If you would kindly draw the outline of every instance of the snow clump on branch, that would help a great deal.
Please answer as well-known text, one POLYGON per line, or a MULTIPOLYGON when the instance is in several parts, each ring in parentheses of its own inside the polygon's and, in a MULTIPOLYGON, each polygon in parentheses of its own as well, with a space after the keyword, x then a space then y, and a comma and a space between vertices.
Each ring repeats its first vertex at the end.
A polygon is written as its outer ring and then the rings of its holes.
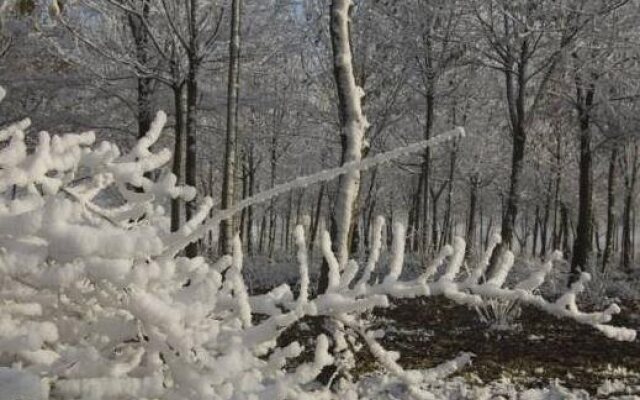
MULTIPOLYGON (((585 287, 586 275, 556 302, 549 302, 534 293, 551 267, 548 263, 513 289, 502 287, 509 269, 507 264, 496 277, 480 284, 484 260, 466 280, 459 271, 465 244, 457 238, 453 247, 447 246, 423 275, 412 281, 400 281, 403 261, 404 225, 396 225, 391 273, 379 283, 370 282, 380 256, 384 219, 376 220, 372 252, 361 273, 355 260, 339 266, 327 233, 323 238, 323 253, 331 268, 329 291, 311 299, 309 292, 309 262, 303 228, 295 230, 301 289, 296 298, 286 284, 260 296, 249 296, 242 277, 242 250, 239 238, 233 242, 233 254, 211 265, 202 257, 190 259, 175 254, 229 212, 207 219, 214 202, 209 198, 202 199, 199 211, 178 232, 170 232, 165 204, 171 198, 194 199, 195 189, 176 185, 176 177, 165 170, 156 181, 148 174, 165 166, 171 160, 171 152, 152 150, 162 131, 167 116, 159 113, 149 133, 129 152, 123 153, 111 142, 96 144, 93 132, 55 136, 41 132, 35 150, 29 151, 25 142, 28 119, 0 130, 0 192, 0 396, 3 400, 84 399, 332 399, 331 389, 315 382, 322 369, 338 362, 329 345, 344 342, 346 336, 360 340, 388 371, 405 384, 414 398, 431 398, 428 385, 471 362, 468 353, 425 373, 404 370, 398 363, 398 354, 383 349, 360 315, 376 307, 388 307, 391 298, 442 295, 458 303, 476 305, 491 297, 517 299, 553 314, 591 325, 615 340, 634 340, 635 331, 606 324, 619 309, 616 305, 600 313, 582 313, 575 304, 575 295, 585 287), (279 334, 306 316, 326 316, 344 327, 331 338, 319 334, 312 359, 291 369, 289 361, 302 355, 303 347, 297 342, 278 348, 279 334), (449 258, 444 277, 433 281, 433 272, 449 258), (118 204, 104 201, 117 192, 118 204)), ((299 186, 330 179, 353 168, 364 168, 373 163, 326 171, 298 181, 299 186)), ((246 206, 297 187, 290 184, 242 203, 246 206)), ((345 398, 358 398, 355 386, 341 385, 345 398)), ((424 142, 391 154, 395 155, 419 150, 432 143, 424 142)), ((386 163, 389 154, 375 159, 386 163)))

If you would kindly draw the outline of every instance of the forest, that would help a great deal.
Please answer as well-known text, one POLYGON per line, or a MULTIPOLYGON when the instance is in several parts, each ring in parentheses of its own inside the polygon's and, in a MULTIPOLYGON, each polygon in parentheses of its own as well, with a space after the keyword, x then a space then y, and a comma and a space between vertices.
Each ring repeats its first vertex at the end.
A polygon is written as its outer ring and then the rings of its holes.
POLYGON ((640 0, 0 0, 0 400, 356 399, 640 399, 640 236, 637 214, 640 159, 640 0))

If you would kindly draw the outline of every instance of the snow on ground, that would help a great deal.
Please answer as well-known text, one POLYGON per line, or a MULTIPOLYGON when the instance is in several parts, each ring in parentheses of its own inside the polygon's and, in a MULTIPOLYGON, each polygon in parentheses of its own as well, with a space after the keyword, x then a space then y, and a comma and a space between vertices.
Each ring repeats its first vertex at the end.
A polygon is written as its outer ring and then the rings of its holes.
MULTIPOLYGON (((593 396, 583 390, 566 388, 557 380, 550 382, 548 386, 540 388, 525 388, 520 384, 506 377, 500 380, 484 384, 477 376, 471 375, 466 378, 458 377, 440 382, 427 388, 423 388, 425 392, 431 394, 424 397, 428 399, 447 400, 497 400, 501 399, 518 400, 581 400, 600 399, 623 400, 640 399, 640 386, 629 386, 622 380, 605 380, 598 389, 597 395, 593 396)), ((358 395, 361 400, 405 400, 413 399, 405 387, 396 379, 388 375, 376 373, 364 377, 358 384, 358 395)))

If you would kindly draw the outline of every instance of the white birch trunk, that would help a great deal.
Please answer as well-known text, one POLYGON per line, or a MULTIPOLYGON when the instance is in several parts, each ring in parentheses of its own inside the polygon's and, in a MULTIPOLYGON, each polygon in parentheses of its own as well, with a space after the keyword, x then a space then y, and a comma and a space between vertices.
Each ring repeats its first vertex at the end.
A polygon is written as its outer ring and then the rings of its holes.
MULTIPOLYGON (((352 53, 350 43, 349 20, 349 10, 351 6, 351 0, 333 0, 331 7, 331 30, 334 64, 334 73, 338 92, 341 129, 342 153, 342 163, 361 161, 362 155, 361 151, 365 132, 368 124, 362 110, 361 99, 364 94, 364 90, 356 85, 352 60, 352 53)), ((354 204, 359 186, 360 170, 353 170, 340 178, 338 192, 335 202, 333 228, 333 244, 341 269, 346 266, 348 258, 348 239, 354 204)))

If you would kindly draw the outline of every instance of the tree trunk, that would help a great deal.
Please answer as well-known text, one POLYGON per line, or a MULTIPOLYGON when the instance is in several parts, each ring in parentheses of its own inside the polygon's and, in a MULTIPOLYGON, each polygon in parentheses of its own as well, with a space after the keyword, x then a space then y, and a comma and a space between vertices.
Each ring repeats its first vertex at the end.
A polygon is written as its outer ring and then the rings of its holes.
POLYGON ((268 238, 268 256, 270 259, 274 257, 277 228, 277 221, 276 206, 275 199, 271 201, 269 216, 269 230, 268 228, 269 233, 268 238))
POLYGON ((418 184, 416 190, 412 196, 413 202, 410 208, 408 219, 407 226, 413 228, 409 231, 409 235, 407 237, 407 244, 406 248, 410 249, 412 251, 416 251, 419 242, 418 238, 419 234, 420 219, 421 197, 423 180, 422 182, 422 176, 418 176, 418 184))
MULTIPOLYGON (((334 67, 334 76, 337 90, 341 132, 340 131, 342 149, 341 163, 352 162, 359 162, 362 157, 362 144, 367 123, 362 111, 361 102, 363 91, 356 85, 352 60, 352 53, 350 44, 349 15, 351 0, 332 0, 330 14, 331 36, 334 67)), ((336 196, 331 228, 333 248, 341 268, 346 265, 348 257, 348 241, 349 231, 352 219, 352 212, 359 185, 360 175, 359 171, 352 171, 340 177, 338 184, 338 192, 336 196)), ((318 292, 322 293, 326 290, 328 283, 328 265, 322 264, 318 292)))
POLYGON ((364 247, 367 252, 370 248, 370 230, 376 203, 376 195, 375 191, 377 179, 377 175, 378 171, 375 167, 371 173, 369 189, 365 203, 366 205, 366 216, 364 220, 364 225, 363 229, 364 235, 364 247))
POLYGON ((432 220, 432 230, 431 234, 433 251, 436 252, 440 249, 438 247, 439 243, 439 239, 438 218, 438 196, 436 197, 432 191, 431 194, 431 198, 432 210, 431 214, 432 220))
POLYGON ((145 136, 149 130, 153 119, 151 107, 152 87, 152 81, 147 70, 150 67, 149 62, 149 34, 143 20, 148 18, 150 11, 150 7, 149 0, 141 0, 141 9, 139 14, 133 13, 128 13, 128 19, 133 38, 136 51, 137 73, 137 106, 138 138, 145 136))
POLYGON ((472 257, 474 248, 476 227, 476 213, 477 201, 478 183, 478 179, 477 175, 471 178, 470 190, 469 213, 468 217, 466 237, 466 258, 472 257))
POLYGON ((571 230, 569 218, 569 212, 565 203, 561 203, 560 209, 561 221, 561 230, 562 248, 566 258, 571 258, 571 248, 570 244, 571 240, 571 230))
MULTIPOLYGON (((285 224, 284 230, 285 234, 284 239, 284 247, 285 253, 288 253, 289 247, 289 241, 291 229, 293 218, 294 207, 293 192, 289 192, 289 204, 285 224)), ((299 207, 298 210, 299 213, 299 207)))
MULTIPOLYGON (((232 0, 231 11, 231 27, 229 47, 229 56, 227 102, 227 119, 225 149, 225 162, 224 166, 221 208, 227 209, 233 206, 235 201, 236 153, 237 147, 237 122, 238 114, 239 70, 240 38, 241 4, 241 0, 232 0)), ((235 225, 232 217, 221 222, 220 235, 220 246, 223 254, 231 254, 235 225)))
MULTIPOLYGON (((428 252, 429 242, 428 226, 429 206, 430 195, 429 197, 431 163, 431 150, 428 146, 424 151, 421 175, 422 192, 420 197, 422 198, 421 217, 422 234, 420 247, 425 258, 428 252)), ((425 117, 424 140, 428 140, 431 138, 435 115, 434 110, 435 106, 434 91, 434 79, 430 74, 427 78, 427 82, 425 102, 425 117)), ((430 53, 426 55, 430 58, 430 53)))
MULTIPOLYGON (((249 189, 248 190, 249 185, 250 173, 248 169, 248 157, 245 153, 245 162, 243 162, 242 171, 242 176, 241 180, 242 184, 242 199, 246 199, 248 197, 249 189)), ((248 209, 244 208, 241 213, 239 227, 239 231, 240 237, 243 243, 247 243, 247 233, 248 231, 246 227, 247 217, 248 213, 248 209)))
POLYGON ((485 238, 484 243, 484 248, 486 249, 488 248, 491 235, 491 232, 493 228, 493 217, 490 217, 487 226, 485 238))
POLYGON ((615 218, 614 211, 616 199, 615 200, 616 176, 616 164, 618 156, 618 151, 617 147, 614 147, 611 152, 609 163, 608 176, 607 199, 607 223, 605 245, 602 268, 604 272, 607 268, 612 254, 615 231, 615 218))
POLYGON ((313 249, 317 235, 322 209, 322 205, 326 184, 322 183, 319 190, 315 210, 315 214, 311 226, 310 240, 309 241, 308 246, 310 254, 310 258, 312 258, 313 249))
POLYGON ((534 224, 533 239, 531 255, 533 257, 537 256, 536 255, 536 251, 538 243, 538 239, 540 228, 541 223, 540 220, 540 215, 539 205, 536 205, 535 213, 534 218, 534 224))
POLYGON ((520 180, 524 157, 526 138, 524 131, 519 130, 514 134, 509 192, 507 199, 506 210, 502 223, 501 229, 502 245, 507 248, 512 248, 513 240, 515 220, 517 216, 520 193, 520 180))
POLYGON ((549 221, 551 205, 552 197, 552 188, 553 181, 550 176, 547 188, 545 204, 544 208, 543 219, 540 224, 541 231, 540 234, 540 242, 541 246, 539 256, 542 258, 546 257, 548 237, 549 221))
MULTIPOLYGON (((196 144, 197 130, 197 108, 198 90, 197 77, 199 66, 198 54, 199 56, 197 32, 195 28, 190 30, 190 40, 188 52, 189 69, 187 76, 187 97, 186 134, 186 184, 195 188, 197 185, 197 148, 196 144)), ((191 26, 196 27, 196 15, 198 7, 198 0, 190 0, 190 16, 191 26)), ((198 249, 197 242, 191 242, 186 249, 186 256, 192 258, 198 256, 198 249)), ((186 204, 186 219, 190 220, 196 211, 196 201, 192 200, 186 204)))
POLYGON ((267 224, 267 213, 265 212, 264 211, 260 226, 260 232, 259 239, 258 250, 260 254, 264 254, 265 234, 266 234, 267 224))
MULTIPOLYGON (((520 182, 525 153, 526 139, 525 121, 526 75, 527 61, 522 58, 518 64, 518 73, 516 74, 510 69, 504 69, 505 76, 508 106, 513 140, 510 181, 505 213, 502 221, 501 232, 502 241, 499 250, 511 249, 513 243, 514 227, 517 216, 521 191, 520 182)), ((525 39, 522 43, 521 54, 527 54, 528 50, 528 40, 525 39)), ((495 258, 490 266, 495 266, 495 258)), ((502 252, 499 251, 493 254, 498 254, 502 252)))
MULTIPOLYGON (((506 206, 501 225, 501 243, 497 246, 492 254, 486 276, 492 276, 498 261, 506 250, 511 249, 513 244, 514 228, 517 216, 521 193, 520 182, 522 173, 526 146, 525 114, 525 84, 526 64, 522 59, 518 66, 517 80, 514 82, 514 72, 510 69, 505 69, 505 75, 508 107, 511 124, 512 137, 513 141, 512 148, 511 171, 509 183, 509 189, 506 201, 506 206)), ((527 41, 525 40, 522 47, 526 46, 527 41)))
MULTIPOLYGON (((249 196, 252 197, 255 193, 255 174, 256 170, 255 161, 255 150, 253 144, 249 144, 249 157, 248 161, 249 175, 249 196)), ((248 224, 247 245, 247 251, 249 255, 254 255, 254 207, 250 206, 247 211, 248 215, 248 224)))
POLYGON ((447 200, 443 222, 443 229, 440 241, 440 244, 438 248, 444 247, 446 241, 452 242, 452 231, 453 227, 452 214, 453 187, 457 156, 458 146, 456 141, 454 139, 453 148, 450 154, 450 160, 449 173, 447 185, 448 190, 447 193, 447 200))
POLYGON ((447 183, 445 182, 438 190, 437 192, 430 188, 430 192, 432 209, 432 235, 431 235, 433 250, 435 252, 439 251, 440 236, 444 234, 444 229, 440 230, 438 224, 438 201, 442 194, 445 188, 447 188, 447 183))
POLYGON ((638 155, 639 147, 635 142, 628 157, 627 168, 625 172, 625 186, 626 186, 623 217, 622 248, 622 265, 624 270, 628 272, 632 269, 633 254, 632 233, 633 201, 635 193, 635 188, 637 179, 638 161, 638 155))
POLYGON ((582 87, 582 79, 576 78, 578 112, 580 133, 579 190, 579 207, 576 239, 574 243, 571 270, 573 281, 578 279, 581 271, 585 270, 588 266, 593 249, 592 243, 593 237, 593 227, 592 223, 593 209, 593 183, 591 137, 590 115, 595 93, 595 86, 593 82, 589 83, 588 87, 582 87))
POLYGON ((560 249, 561 243, 561 222, 559 219, 560 201, 560 197, 559 193, 561 184, 562 173, 561 162, 561 144, 560 137, 558 137, 556 147, 556 177, 555 181, 554 204, 554 218, 553 241, 553 249, 556 250, 560 249))
MULTIPOLYGON (((184 144, 184 105, 183 86, 179 85, 173 88, 174 94, 175 123, 174 132, 174 146, 172 172, 176 177, 179 183, 183 183, 183 168, 182 164, 183 160, 184 144)), ((181 218, 181 209, 182 201, 176 198, 171 200, 171 231, 174 232, 180 229, 182 219, 181 218)))

